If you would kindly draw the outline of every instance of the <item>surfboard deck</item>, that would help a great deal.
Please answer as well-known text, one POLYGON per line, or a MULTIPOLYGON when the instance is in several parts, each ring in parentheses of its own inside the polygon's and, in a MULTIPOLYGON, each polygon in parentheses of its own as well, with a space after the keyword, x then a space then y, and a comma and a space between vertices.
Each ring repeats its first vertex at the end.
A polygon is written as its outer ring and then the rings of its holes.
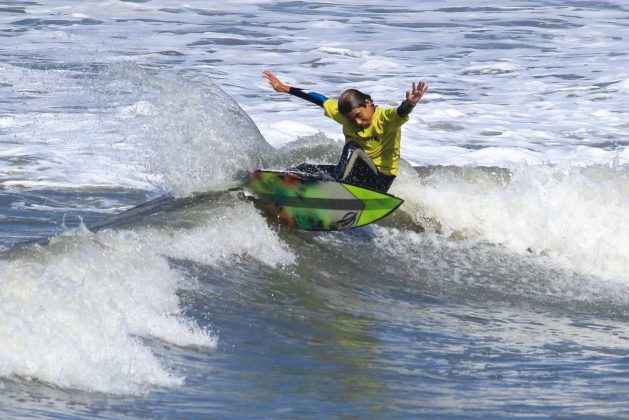
POLYGON ((382 219, 394 211, 402 204, 403 200, 392 195, 372 190, 368 188, 338 181, 318 178, 304 173, 267 170, 256 170, 249 175, 249 179, 245 182, 244 187, 258 198, 263 209, 272 216, 276 217, 284 224, 296 229, 305 230, 328 231, 343 230, 364 226, 382 219))

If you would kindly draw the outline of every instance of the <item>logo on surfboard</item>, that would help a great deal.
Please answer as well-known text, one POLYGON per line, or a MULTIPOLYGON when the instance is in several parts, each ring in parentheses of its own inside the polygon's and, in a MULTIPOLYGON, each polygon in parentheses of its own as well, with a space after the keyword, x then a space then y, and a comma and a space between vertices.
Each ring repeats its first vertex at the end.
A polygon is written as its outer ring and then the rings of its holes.
POLYGON ((342 219, 338 221, 333 224, 333 229, 337 229, 337 230, 349 228, 355 224, 357 216, 357 212, 349 212, 344 215, 342 219))

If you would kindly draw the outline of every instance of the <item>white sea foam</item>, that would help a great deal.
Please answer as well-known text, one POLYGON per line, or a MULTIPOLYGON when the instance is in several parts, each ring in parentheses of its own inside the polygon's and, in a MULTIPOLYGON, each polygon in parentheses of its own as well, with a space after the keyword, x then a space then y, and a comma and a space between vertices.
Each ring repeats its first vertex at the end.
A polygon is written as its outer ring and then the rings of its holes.
POLYGON ((285 120, 261 125, 259 127, 261 132, 265 138, 273 138, 273 146, 278 147, 285 145, 296 140, 295 134, 300 133, 300 137, 309 136, 317 134, 319 130, 312 126, 295 121, 289 120, 285 120))
POLYGON ((448 236, 470 239, 498 244, 518 253, 532 253, 562 264, 575 271, 600 276, 610 280, 629 283, 629 223, 625 217, 629 202, 629 167, 596 166, 580 169, 567 166, 536 166, 520 165, 514 167, 509 180, 498 182, 495 176, 473 168, 450 170, 445 168, 420 181, 413 172, 408 171, 395 183, 392 191, 406 199, 403 209, 422 225, 448 236))
POLYGON ((169 370, 135 336, 156 336, 183 345, 189 344, 215 346, 215 339, 179 316, 176 289, 182 280, 179 275, 168 267, 168 262, 159 255, 146 255, 133 239, 115 244, 103 243, 86 233, 58 238, 50 247, 25 251, 22 255, 1 262, 0 296, 3 302, 0 312, 1 345, 0 374, 42 380, 59 386, 112 393, 135 393, 151 385, 179 385, 183 379, 169 370))
POLYGON ((469 66, 462 70, 468 73, 491 74, 497 74, 514 72, 522 69, 522 67, 516 64, 509 62, 498 62, 494 63, 469 66))
POLYGON ((16 118, 12 117, 0 117, 0 129, 3 128, 7 128, 14 127, 18 125, 18 122, 16 118))
POLYGON ((216 208, 206 213, 190 214, 187 228, 178 227, 144 228, 117 231, 107 230, 95 234, 79 229, 57 238, 47 247, 32 247, 6 255, 0 264, 0 376, 15 376, 40 380, 59 386, 111 393, 139 393, 152 386, 175 386, 183 383, 185 377, 179 372, 172 371, 137 337, 152 337, 181 346, 216 347, 217 339, 211 332, 200 328, 182 315, 177 296, 178 289, 194 287, 190 280, 170 265, 169 258, 195 261, 202 264, 232 263, 239 257, 258 259, 262 264, 277 265, 291 264, 295 258, 253 207, 244 202, 233 207, 216 208))
POLYGON ((121 110, 119 114, 120 118, 132 118, 138 116, 144 117, 149 116, 153 116, 157 114, 157 110, 151 103, 147 101, 141 100, 130 106, 126 107, 121 110))
POLYGON ((167 255, 174 258, 191 260, 202 264, 211 265, 222 263, 233 263, 234 259, 240 257, 256 258, 260 263, 272 266, 281 266, 293 264, 295 260, 294 255, 269 226, 264 219, 252 205, 240 202, 229 207, 212 208, 186 217, 195 221, 195 226, 187 229, 160 230, 150 229, 145 229, 137 231, 138 239, 153 253, 167 255))
POLYGON ((621 90, 625 92, 629 92, 629 79, 624 79, 626 80, 619 81, 616 86, 612 85, 614 90, 615 89, 621 90))
POLYGON ((359 69, 363 71, 377 71, 388 70, 386 71, 398 70, 404 66, 392 60, 374 59, 367 59, 364 63, 360 65, 359 69))

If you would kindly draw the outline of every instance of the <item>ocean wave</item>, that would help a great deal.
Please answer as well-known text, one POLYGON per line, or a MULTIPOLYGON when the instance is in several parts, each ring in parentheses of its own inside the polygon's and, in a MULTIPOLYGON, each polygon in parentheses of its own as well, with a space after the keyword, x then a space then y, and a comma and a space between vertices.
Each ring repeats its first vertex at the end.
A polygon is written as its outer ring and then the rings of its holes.
POLYGON ((406 200, 402 210, 410 215, 414 221, 425 228, 453 238, 465 238, 501 245, 516 253, 530 253, 563 264, 573 270, 625 283, 629 282, 629 225, 626 218, 626 210, 629 206, 629 166, 597 165, 582 167, 535 165, 516 165, 511 169, 467 167, 435 167, 421 177, 414 171, 406 171, 394 185, 392 191, 406 200))

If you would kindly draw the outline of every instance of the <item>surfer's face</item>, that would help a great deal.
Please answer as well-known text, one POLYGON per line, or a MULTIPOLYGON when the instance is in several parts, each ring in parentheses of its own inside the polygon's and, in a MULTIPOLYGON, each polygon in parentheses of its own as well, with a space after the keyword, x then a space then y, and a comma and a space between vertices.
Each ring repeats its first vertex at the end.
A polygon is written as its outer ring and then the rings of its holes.
POLYGON ((374 109, 371 101, 366 101, 365 106, 358 107, 351 110, 346 116, 350 122, 359 127, 363 129, 367 128, 371 123, 374 109))

